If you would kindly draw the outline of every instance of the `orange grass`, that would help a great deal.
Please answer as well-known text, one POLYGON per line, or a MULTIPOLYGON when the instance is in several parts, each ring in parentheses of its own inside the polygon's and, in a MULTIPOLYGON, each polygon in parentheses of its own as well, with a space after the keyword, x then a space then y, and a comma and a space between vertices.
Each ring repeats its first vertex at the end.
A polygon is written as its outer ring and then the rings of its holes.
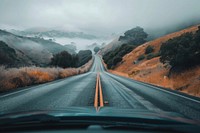
POLYGON ((93 60, 90 60, 89 62, 82 66, 78 68, 69 68, 65 69, 61 68, 53 68, 47 67, 49 68, 35 67, 30 67, 12 68, 5 68, 4 66, 0 66, 0 91, 4 91, 21 87, 30 86, 30 85, 39 84, 52 81, 58 79, 64 78, 75 75, 84 73, 88 71, 89 71, 90 67, 92 66, 93 60))

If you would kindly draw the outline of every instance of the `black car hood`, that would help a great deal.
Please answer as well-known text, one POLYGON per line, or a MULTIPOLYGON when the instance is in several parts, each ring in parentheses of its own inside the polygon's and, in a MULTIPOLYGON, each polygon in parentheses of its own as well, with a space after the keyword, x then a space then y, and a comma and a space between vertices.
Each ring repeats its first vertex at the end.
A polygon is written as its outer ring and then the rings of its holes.
POLYGON ((199 121, 197 121, 185 118, 183 115, 177 113, 171 112, 166 112, 162 111, 158 112, 148 111, 150 110, 132 109, 124 109, 109 107, 98 108, 90 107, 68 107, 68 108, 56 110, 37 110, 27 111, 23 111, 12 113, 2 114, 0 115, 0 119, 10 118, 8 119, 37 115, 47 115, 57 117, 77 117, 81 116, 96 117, 116 117, 131 118, 136 119, 134 118, 140 119, 159 120, 164 120, 177 122, 181 122, 191 124, 199 124, 199 121))

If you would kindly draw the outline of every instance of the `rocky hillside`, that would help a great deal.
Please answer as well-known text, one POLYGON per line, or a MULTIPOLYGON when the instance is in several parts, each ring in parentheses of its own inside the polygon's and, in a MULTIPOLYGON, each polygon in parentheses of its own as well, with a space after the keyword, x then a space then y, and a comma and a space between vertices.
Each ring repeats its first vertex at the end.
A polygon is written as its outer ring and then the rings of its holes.
MULTIPOLYGON (((198 26, 195 26, 164 36, 152 41, 144 43, 144 44, 139 46, 124 56, 121 62, 111 70, 110 71, 110 72, 124 76, 126 76, 130 78, 144 82, 150 83, 156 85, 165 87, 180 91, 196 96, 200 96, 200 66, 198 65, 196 66, 177 73, 170 72, 172 66, 164 64, 160 62, 160 53, 159 53, 161 45, 170 39, 183 35, 184 33, 188 33, 190 32, 195 33, 198 29, 199 24, 198 26)), ((197 51, 196 54, 200 54, 197 51)))

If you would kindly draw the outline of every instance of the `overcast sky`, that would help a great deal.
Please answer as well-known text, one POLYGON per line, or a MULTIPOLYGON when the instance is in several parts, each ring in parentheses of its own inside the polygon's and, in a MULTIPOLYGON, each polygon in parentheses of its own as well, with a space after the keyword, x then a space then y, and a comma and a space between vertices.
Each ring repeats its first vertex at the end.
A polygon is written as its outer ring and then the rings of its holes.
POLYGON ((64 29, 70 31, 81 31, 91 33, 109 34, 114 33, 119 33, 127 30, 136 26, 141 26, 145 28, 151 27, 155 28, 159 28, 167 25, 171 25, 176 23, 180 23, 189 22, 193 19, 197 19, 200 18, 200 0, 0 0, 0 28, 3 29, 10 28, 21 29, 25 29, 35 27, 43 27, 59 29, 64 29))

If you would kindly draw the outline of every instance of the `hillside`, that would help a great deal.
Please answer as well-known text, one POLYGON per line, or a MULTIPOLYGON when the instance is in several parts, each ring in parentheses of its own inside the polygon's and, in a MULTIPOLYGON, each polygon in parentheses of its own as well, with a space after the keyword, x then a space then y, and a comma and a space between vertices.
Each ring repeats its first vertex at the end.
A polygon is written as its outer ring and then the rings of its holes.
POLYGON ((22 61, 19 63, 22 65, 38 65, 43 66, 48 64, 49 63, 52 56, 52 55, 62 51, 65 50, 71 53, 75 53, 74 52, 69 50, 68 48, 57 43, 53 42, 49 40, 45 40, 40 38, 35 38, 18 36, 8 32, 1 30, 0 31, 0 41, 2 41, 6 44, 11 48, 15 50, 17 58, 22 61))
POLYGON ((53 38, 57 37, 60 38, 58 37, 74 38, 92 39, 96 39, 97 37, 93 35, 88 34, 81 32, 71 32, 56 30, 47 29, 39 28, 31 28, 33 29, 24 30, 26 31, 11 30, 10 32, 15 34, 17 35, 29 37, 36 37, 34 36, 41 37, 48 37, 53 38))
MULTIPOLYGON (((108 53, 113 51, 117 49, 123 45, 125 44, 129 45, 136 46, 140 45, 146 42, 148 40, 146 40, 148 36, 148 35, 144 30, 142 27, 137 26, 133 28, 128 30, 123 34, 125 35, 120 36, 111 42, 102 49, 101 53, 104 54, 108 54, 108 53)), ((121 54, 120 56, 124 55, 125 54, 121 54)))
POLYGON ((192 95, 199 96, 200 96, 200 66, 197 66, 179 73, 175 73, 169 74, 170 66, 164 65, 160 62, 159 57, 153 57, 148 60, 145 58, 139 61, 137 60, 142 57, 145 53, 145 49, 149 46, 152 46, 154 49, 153 54, 155 54, 159 52, 162 43, 163 43, 175 37, 177 37, 183 34, 183 33, 194 32, 198 29, 198 26, 195 26, 188 28, 159 38, 155 40, 143 44, 143 45, 139 46, 136 48, 131 52, 123 57, 123 60, 112 70, 110 70, 110 72, 124 76, 130 77, 130 78, 144 82, 145 82, 172 89, 181 91, 192 95))
POLYGON ((15 64, 15 62, 16 64, 18 60, 17 57, 15 50, 11 48, 5 43, 1 41, 0 42, 0 64, 6 64, 10 65, 11 62, 15 64))
POLYGON ((102 50, 101 49, 101 54, 104 54, 115 49, 123 44, 123 42, 118 41, 119 37, 116 38, 108 44, 104 46, 102 50))

